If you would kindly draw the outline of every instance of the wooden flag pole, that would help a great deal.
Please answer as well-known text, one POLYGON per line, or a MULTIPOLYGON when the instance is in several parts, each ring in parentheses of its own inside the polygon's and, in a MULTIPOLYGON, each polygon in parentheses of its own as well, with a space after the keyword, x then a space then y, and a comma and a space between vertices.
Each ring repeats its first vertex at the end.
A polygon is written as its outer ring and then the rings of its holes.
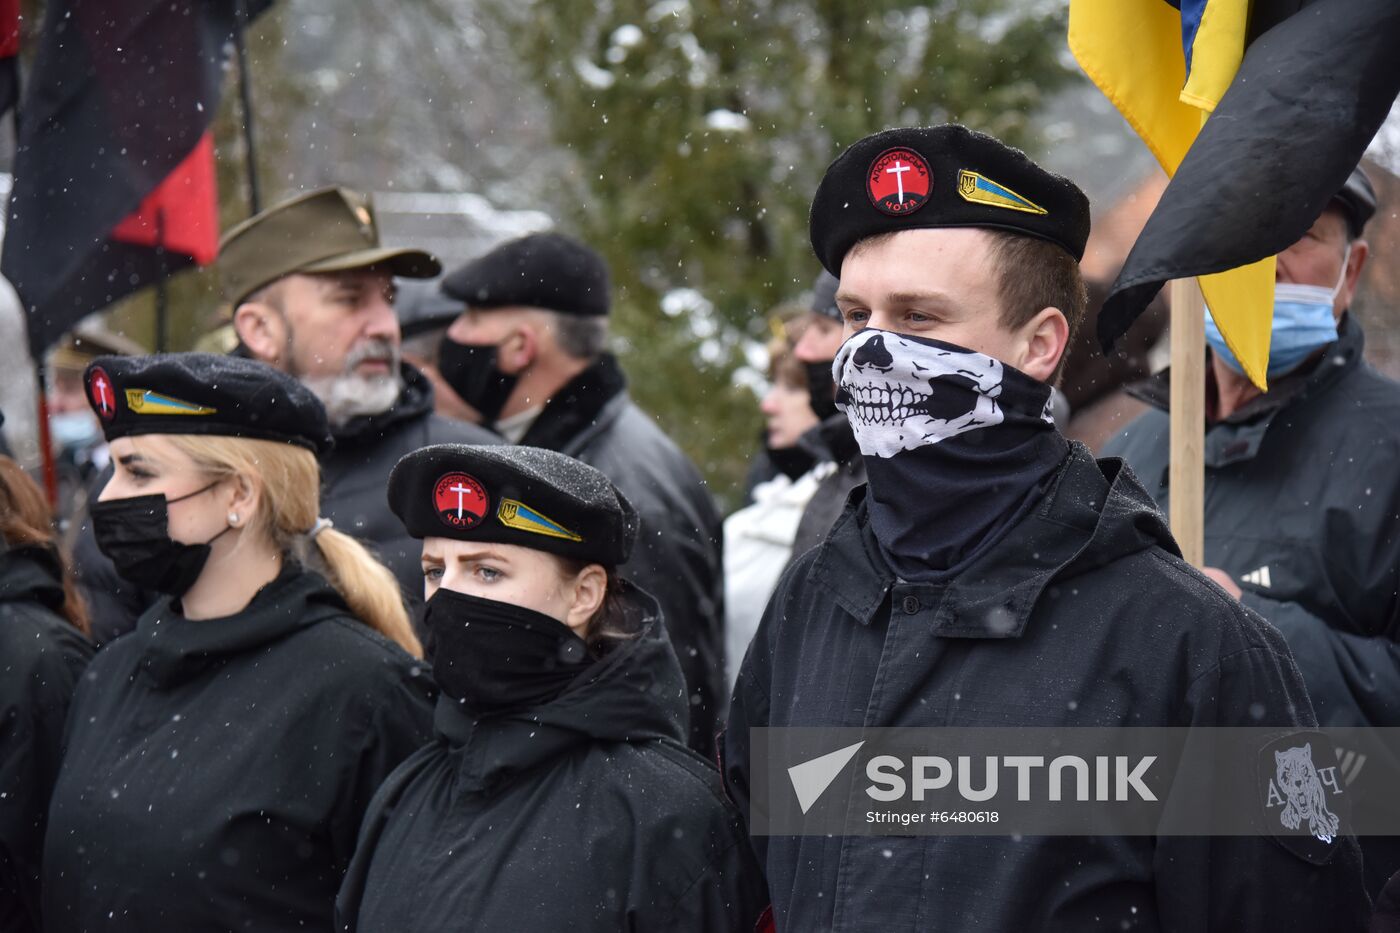
POLYGON ((1204 299, 1195 278, 1171 281, 1170 286, 1170 348, 1171 354, 1170 411, 1169 524, 1186 562, 1198 568, 1204 566, 1203 517, 1204 481, 1205 375, 1204 299))

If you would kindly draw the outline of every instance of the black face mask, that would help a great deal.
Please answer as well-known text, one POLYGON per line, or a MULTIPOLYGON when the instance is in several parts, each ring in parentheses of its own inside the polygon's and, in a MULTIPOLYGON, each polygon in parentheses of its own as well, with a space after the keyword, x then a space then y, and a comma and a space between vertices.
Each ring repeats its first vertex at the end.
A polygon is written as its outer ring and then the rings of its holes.
POLYGON ((835 397, 836 391, 832 376, 832 361, 803 363, 806 374, 809 397, 809 406, 819 420, 824 421, 837 412, 835 397))
POLYGON ((443 377, 461 399, 480 413, 485 423, 491 424, 496 421, 520 377, 503 373, 497 367, 499 347, 493 344, 480 345, 459 343, 444 336, 440 346, 438 368, 443 377))
POLYGON ((217 485, 217 481, 198 490, 168 501, 161 493, 97 502, 90 508, 94 535, 99 548, 113 563, 120 576, 140 587, 178 597, 186 593, 199 577, 211 551, 211 544, 228 531, 229 526, 205 543, 191 545, 169 538, 168 505, 202 494, 217 485))
POLYGON ((816 458, 802 446, 795 446, 780 448, 766 447, 766 452, 770 461, 779 472, 790 479, 795 480, 804 475, 816 465, 816 458))
POLYGON ((534 708, 551 700, 594 662, 584 641, 563 623, 543 614, 507 603, 473 596, 441 588, 427 601, 424 621, 434 640, 433 671, 439 687, 477 716, 534 708))

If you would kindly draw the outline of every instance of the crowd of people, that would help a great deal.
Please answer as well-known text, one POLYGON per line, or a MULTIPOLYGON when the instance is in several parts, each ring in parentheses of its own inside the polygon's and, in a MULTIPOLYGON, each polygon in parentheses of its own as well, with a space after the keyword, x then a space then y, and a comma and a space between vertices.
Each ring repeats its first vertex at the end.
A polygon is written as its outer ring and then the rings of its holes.
POLYGON ((1185 564, 1166 524, 1169 372, 1132 389, 1153 408, 1095 452, 1065 436, 1065 397, 1055 390, 1090 300, 1081 272, 1090 208, 1080 188, 988 135, 946 125, 883 131, 857 142, 831 164, 813 198, 810 237, 821 271, 806 299, 773 315, 763 433, 745 505, 725 519, 687 456, 633 401, 609 342, 609 269, 589 246, 554 232, 513 239, 447 273, 431 254, 381 245, 370 199, 342 187, 314 191, 269 208, 224 234, 217 265, 230 310, 229 351, 148 355, 99 331, 75 333, 55 359, 56 437, 70 455, 66 534, 32 477, 0 456, 0 931, 882 930, 1397 930, 1400 844, 1343 832, 1318 851, 1264 836, 768 835, 755 825, 756 727, 1391 726, 1400 722, 1400 484, 1386 479, 1400 449, 1400 387, 1366 366, 1354 300, 1376 194, 1359 168, 1302 240, 1279 256, 1269 391, 1253 387, 1209 320, 1205 569, 1185 564), (401 280, 437 281, 427 301, 401 320, 395 299, 401 280))

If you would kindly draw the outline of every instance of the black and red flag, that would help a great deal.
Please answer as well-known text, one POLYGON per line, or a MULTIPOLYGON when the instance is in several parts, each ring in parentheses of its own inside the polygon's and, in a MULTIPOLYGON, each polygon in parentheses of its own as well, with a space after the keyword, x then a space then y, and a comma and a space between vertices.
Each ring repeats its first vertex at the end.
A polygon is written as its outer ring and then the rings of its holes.
POLYGON ((16 105, 19 95, 19 82, 18 59, 20 36, 20 0, 0 0, 0 115, 7 113, 16 105))
MULTIPOLYGON (((21 108, 15 173, 0 269, 16 289, 27 312, 30 348, 35 357, 82 318, 187 266, 211 262, 217 252, 218 218, 210 124, 218 108, 228 50, 238 28, 240 0, 52 0, 47 6, 37 57, 21 108)), ((271 0, 248 0, 250 17, 265 9, 271 0)))

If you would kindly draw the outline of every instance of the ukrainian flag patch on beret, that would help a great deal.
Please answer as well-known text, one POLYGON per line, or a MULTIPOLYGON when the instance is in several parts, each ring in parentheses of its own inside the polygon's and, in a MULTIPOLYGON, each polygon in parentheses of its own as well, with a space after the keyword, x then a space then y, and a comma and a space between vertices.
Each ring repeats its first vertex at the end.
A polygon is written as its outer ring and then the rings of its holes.
POLYGON ((964 169, 959 172, 958 191, 961 197, 968 202, 992 206, 1034 214, 1048 214, 1047 210, 1009 189, 976 172, 964 169))
POLYGON ((125 396, 128 407, 134 413, 144 415, 208 415, 216 413, 216 409, 184 401, 145 389, 125 389, 125 396))
POLYGON ((498 519, 502 525, 510 528, 577 542, 584 541, 582 537, 517 500, 511 499, 502 499, 498 511, 498 519))

